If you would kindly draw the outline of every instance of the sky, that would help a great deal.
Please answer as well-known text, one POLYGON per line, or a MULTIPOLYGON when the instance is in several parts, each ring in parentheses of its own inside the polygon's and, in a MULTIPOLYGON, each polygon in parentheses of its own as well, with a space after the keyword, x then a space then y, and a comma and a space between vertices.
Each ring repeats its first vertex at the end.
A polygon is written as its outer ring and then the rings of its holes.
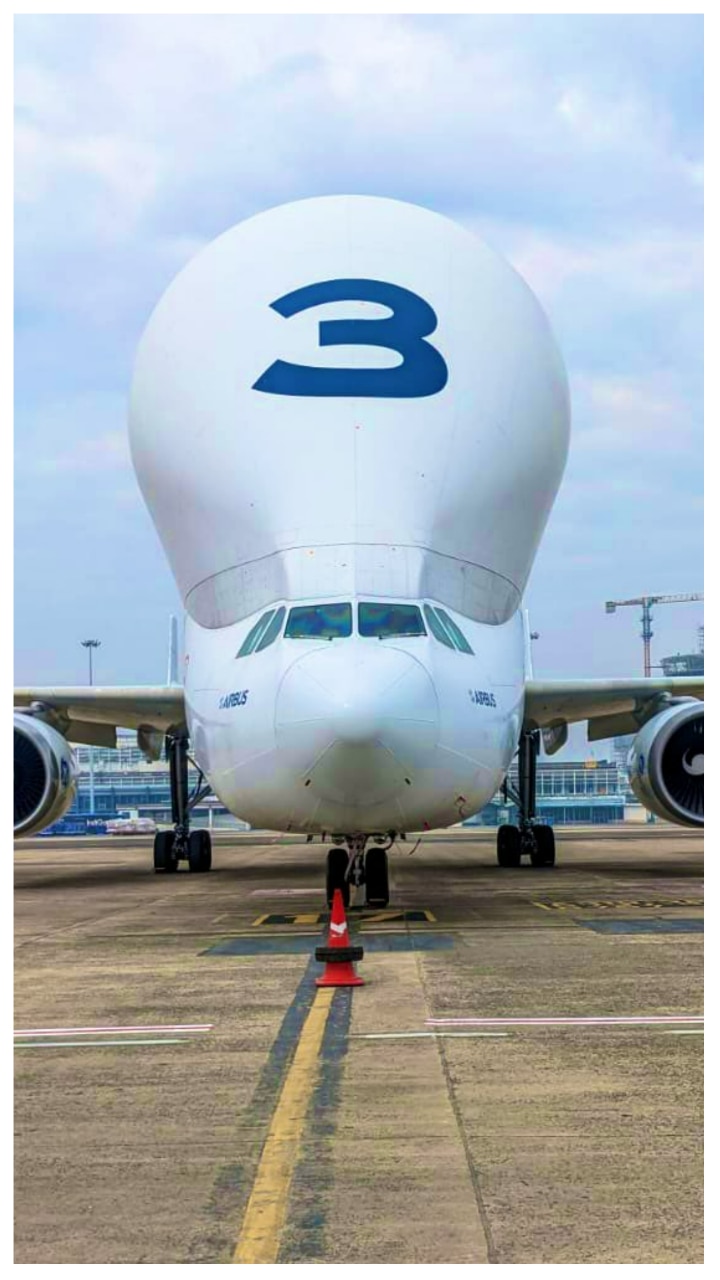
MULTIPOLYGON (((157 683, 165 680, 168 616, 183 608, 134 478, 126 440, 126 407, 136 344, 158 297, 195 252, 232 225, 274 204, 315 195, 352 192, 412 200, 457 220, 509 259, 535 291, 551 321, 567 365, 574 411, 569 464, 525 596, 534 630, 535 675, 550 678, 642 675, 639 610, 627 608, 607 617, 604 600, 702 590, 702 404, 703 30, 701 16, 648 16, 25 16, 16 18, 15 677, 18 684, 82 683, 88 674, 81 638, 100 638, 94 674, 97 683, 157 683)), ((657 607, 653 657, 695 649, 703 605, 657 607)))

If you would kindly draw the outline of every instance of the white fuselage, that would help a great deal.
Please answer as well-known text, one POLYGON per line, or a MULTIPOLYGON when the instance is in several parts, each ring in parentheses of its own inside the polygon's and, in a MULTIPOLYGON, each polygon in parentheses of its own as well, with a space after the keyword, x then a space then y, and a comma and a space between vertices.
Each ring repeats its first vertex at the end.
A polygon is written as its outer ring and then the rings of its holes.
POLYGON ((375 833, 448 825, 476 812, 497 790, 517 745, 527 669, 521 598, 565 465, 569 434, 569 399, 564 368, 544 313, 530 290, 509 265, 457 224, 419 207, 372 197, 339 196, 308 200, 270 210, 228 231, 190 262, 162 297, 141 340, 133 383, 129 430, 134 466, 187 610, 185 691, 193 749, 217 794, 233 812, 257 826, 310 832, 375 833), (312 607, 321 603, 352 606, 352 625, 336 638, 292 637, 279 627, 271 645, 237 657, 251 629, 270 609, 312 607), (449 647, 431 633, 363 635, 357 611, 368 605, 423 610, 435 603, 466 635, 466 649, 449 647))
POLYGON ((188 722, 197 760, 223 804, 256 827, 313 833, 376 833, 423 830, 451 825, 477 812, 499 788, 516 748, 522 715, 526 646, 521 612, 501 626, 484 625, 455 615, 474 653, 468 654, 446 647, 431 635, 372 638, 358 635, 355 610, 352 636, 332 639, 279 639, 264 651, 235 657, 257 615, 229 627, 209 631, 187 622, 185 692, 188 722))

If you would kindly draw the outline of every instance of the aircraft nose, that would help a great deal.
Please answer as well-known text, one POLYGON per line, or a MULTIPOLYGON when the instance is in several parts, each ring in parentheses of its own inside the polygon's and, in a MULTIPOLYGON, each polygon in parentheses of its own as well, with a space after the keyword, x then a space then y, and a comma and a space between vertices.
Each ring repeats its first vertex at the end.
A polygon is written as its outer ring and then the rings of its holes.
POLYGON ((309 777, 318 794, 352 803, 372 803, 411 783, 414 770, 438 741, 438 706, 433 682, 423 664, 412 655, 381 642, 368 641, 360 647, 334 641, 298 659, 287 671, 279 688, 276 709, 276 740, 286 759, 309 777))

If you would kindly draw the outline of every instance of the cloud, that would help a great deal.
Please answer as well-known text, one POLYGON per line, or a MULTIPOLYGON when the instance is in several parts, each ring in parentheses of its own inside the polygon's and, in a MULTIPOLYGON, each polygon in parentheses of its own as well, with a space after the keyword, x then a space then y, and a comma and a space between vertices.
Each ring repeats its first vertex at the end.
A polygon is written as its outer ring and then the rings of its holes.
POLYGON ((57 455, 40 457, 37 461, 38 468, 46 472, 53 473, 68 471, 81 474, 122 470, 126 471, 131 467, 127 431, 123 429, 119 431, 111 431, 84 441, 81 447, 75 447, 57 455))
POLYGON ((608 279, 621 282, 625 294, 646 303, 689 293, 695 298, 702 288, 703 272, 703 253, 702 238, 699 227, 693 232, 660 228, 648 233, 622 238, 616 233, 610 238, 579 239, 569 236, 561 238, 541 235, 531 230, 515 236, 508 250, 514 264, 529 284, 551 302, 571 283, 578 283, 584 288, 608 279))
POLYGON ((665 458, 670 453, 687 451, 689 443, 701 446, 702 424, 693 418, 692 407, 673 387, 672 379, 661 373, 654 376, 625 377, 621 376, 581 377, 575 381, 578 426, 575 444, 576 450, 596 455, 598 451, 606 451, 627 464, 628 456, 638 451, 645 457, 649 451, 663 451, 665 458))
MULTIPOLYGON (((448 21, 428 25, 396 16, 340 18, 110 17, 94 25, 83 75, 78 73, 74 44, 79 20, 48 18, 31 26, 28 40, 19 22, 18 109, 23 132, 20 171, 24 191, 40 193, 49 176, 64 167, 72 183, 78 169, 96 180, 87 213, 109 193, 114 203, 163 226, 182 218, 182 209, 168 203, 178 191, 187 199, 197 179, 213 180, 186 209, 206 209, 233 199, 237 215, 288 188, 334 189, 342 176, 348 189, 374 190, 390 180, 396 193, 425 200, 430 189, 449 212, 468 214, 483 203, 493 209, 532 199, 531 215, 546 224, 571 213, 574 222, 596 223, 599 203, 637 221, 654 203, 670 221, 685 221, 688 202, 696 197, 697 147, 690 156, 673 126, 672 108, 635 76, 618 82, 606 74, 615 57, 611 25, 561 27, 566 59, 538 57, 531 38, 533 24, 448 21), (568 37, 574 30, 592 30, 597 45, 595 62, 568 66, 568 37)), ((662 55, 663 71, 671 52, 671 28, 662 55)))

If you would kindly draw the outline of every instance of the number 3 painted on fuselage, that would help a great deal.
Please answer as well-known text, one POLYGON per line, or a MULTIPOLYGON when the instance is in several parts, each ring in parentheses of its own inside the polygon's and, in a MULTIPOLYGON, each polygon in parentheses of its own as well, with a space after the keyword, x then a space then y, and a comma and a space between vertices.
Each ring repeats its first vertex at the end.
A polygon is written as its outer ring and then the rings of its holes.
POLYGON ((295 396, 416 398, 433 395, 442 390, 448 379, 447 365, 437 349, 424 339, 436 329, 437 317, 432 307, 416 294, 402 287, 381 281, 365 279, 341 279, 314 283, 287 294, 269 305, 286 319, 313 307, 337 301, 357 301, 381 304, 394 312, 390 317, 375 319, 325 320, 319 322, 319 346, 362 345, 386 348, 402 355, 404 361, 396 367, 379 369, 333 368, 315 367, 276 360, 255 383, 253 389, 273 394, 295 396))

